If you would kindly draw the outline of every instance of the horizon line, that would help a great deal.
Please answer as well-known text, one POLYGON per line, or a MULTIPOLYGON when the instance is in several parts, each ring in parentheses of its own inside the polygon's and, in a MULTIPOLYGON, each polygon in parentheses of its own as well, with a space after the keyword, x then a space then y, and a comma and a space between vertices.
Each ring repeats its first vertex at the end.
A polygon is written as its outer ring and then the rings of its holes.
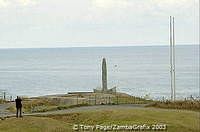
MULTIPOLYGON (((140 44, 142 45, 136 44, 138 45, 102 45, 104 46, 96 45, 94 47, 94 45, 78 46, 79 45, 75 46, 59 46, 55 47, 57 46, 53 47, 0 47, 0 49, 44 49, 59 48, 91 48, 89 47, 93 48, 98 47, 98 48, 109 47, 107 48, 112 47, 140 47, 147 46, 145 47, 158 46, 170 46, 168 45, 161 45, 151 44, 153 45, 145 44, 140 44)), ((195 46, 193 45, 198 46, 200 46, 200 44, 179 44, 174 46, 193 46, 191 45, 195 46)))

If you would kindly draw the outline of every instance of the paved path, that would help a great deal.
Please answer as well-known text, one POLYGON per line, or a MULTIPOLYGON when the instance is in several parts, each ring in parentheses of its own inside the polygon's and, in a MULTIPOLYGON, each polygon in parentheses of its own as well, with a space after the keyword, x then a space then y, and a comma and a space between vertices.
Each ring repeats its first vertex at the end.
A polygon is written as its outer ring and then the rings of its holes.
MULTIPOLYGON (((79 107, 71 108, 63 110, 51 111, 39 113, 23 114, 25 116, 38 115, 42 115, 57 114, 62 114, 75 112, 90 111, 106 110, 124 110, 133 109, 144 108, 145 106, 145 104, 129 104, 127 105, 103 105, 91 106, 87 106, 79 107)), ((12 114, 8 112, 3 115, 3 117, 12 117, 16 115, 14 114, 12 114)), ((6 107, 8 107, 12 104, 8 104, 6 107)), ((2 107, 0 104, 0 108, 2 107)), ((4 107, 5 109, 5 106, 3 106, 4 107)))
POLYGON ((0 104, 0 116, 7 115, 11 114, 9 110, 7 109, 14 103, 2 103, 4 104, 0 104))

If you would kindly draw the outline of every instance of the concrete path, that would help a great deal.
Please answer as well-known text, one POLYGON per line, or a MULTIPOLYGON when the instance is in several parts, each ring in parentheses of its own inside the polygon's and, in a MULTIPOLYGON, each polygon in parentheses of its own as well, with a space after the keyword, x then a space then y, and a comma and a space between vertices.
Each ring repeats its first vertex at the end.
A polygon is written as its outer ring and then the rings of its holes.
POLYGON ((0 117, 4 116, 2 115, 6 115, 13 114, 7 109, 12 105, 14 104, 12 103, 2 103, 4 104, 0 104, 0 117))

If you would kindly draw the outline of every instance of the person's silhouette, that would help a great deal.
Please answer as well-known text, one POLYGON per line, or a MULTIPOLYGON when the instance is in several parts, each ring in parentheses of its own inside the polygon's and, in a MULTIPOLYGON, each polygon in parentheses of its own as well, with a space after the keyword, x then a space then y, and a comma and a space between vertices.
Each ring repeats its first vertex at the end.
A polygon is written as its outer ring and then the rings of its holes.
POLYGON ((22 116, 22 102, 21 104, 22 101, 20 97, 18 95, 16 100, 15 98, 17 112, 16 113, 16 117, 18 117, 18 113, 21 118, 22 116))

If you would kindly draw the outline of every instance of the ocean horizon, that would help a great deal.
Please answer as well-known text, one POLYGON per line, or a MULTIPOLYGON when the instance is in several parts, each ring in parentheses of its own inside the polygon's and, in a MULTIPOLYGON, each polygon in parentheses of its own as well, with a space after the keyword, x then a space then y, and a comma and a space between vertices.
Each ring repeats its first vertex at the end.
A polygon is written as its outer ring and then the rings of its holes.
MULTIPOLYGON (((104 48, 119 47, 169 47, 169 44, 165 45, 161 44, 163 45, 154 44, 156 45, 150 44, 137 44, 139 45, 135 44, 137 45, 103 45, 105 46, 99 45, 93 45, 95 46, 91 45, 81 46, 80 45, 72 46, 61 46, 45 47, 1 47, 0 50, 3 49, 54 49, 58 48, 56 49, 65 48, 104 48)), ((180 44, 176 45, 176 47, 179 46, 200 46, 199 44, 180 44)))
MULTIPOLYGON (((101 67, 102 59, 106 57, 108 70, 108 88, 117 87, 117 91, 126 93, 134 96, 143 97, 148 94, 153 99, 170 98, 170 75, 169 46, 165 45, 156 46, 152 45, 150 46, 122 46, 100 47, 69 47, 47 48, 12 48, 0 49, 0 96, 5 91, 7 95, 15 97, 16 95, 31 97, 55 94, 63 94, 76 91, 87 92, 93 91, 93 89, 101 87, 101 67)), ((186 98, 190 96, 199 97, 199 45, 178 45, 176 48, 176 88, 177 98, 182 99, 186 98)))

